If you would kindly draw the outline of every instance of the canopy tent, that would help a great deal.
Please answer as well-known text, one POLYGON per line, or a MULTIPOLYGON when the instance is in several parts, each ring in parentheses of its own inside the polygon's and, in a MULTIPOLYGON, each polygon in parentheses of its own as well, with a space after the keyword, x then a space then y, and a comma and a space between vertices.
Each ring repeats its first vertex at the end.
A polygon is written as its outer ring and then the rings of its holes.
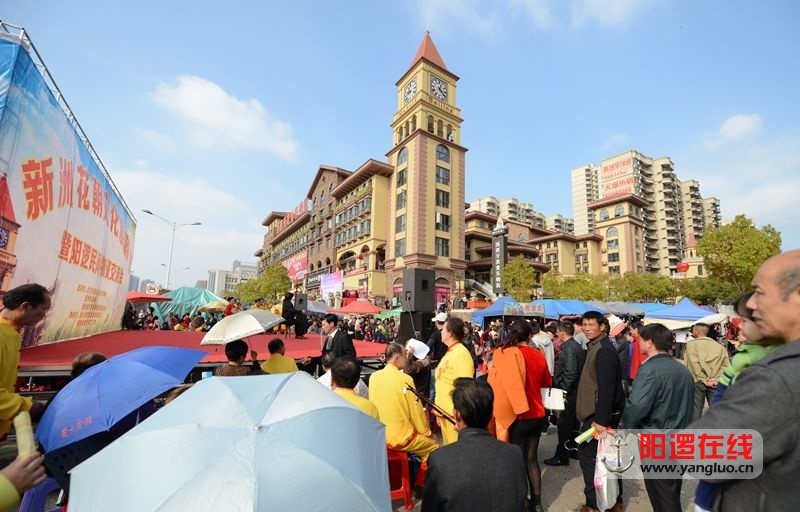
POLYGON ((716 313, 694 320, 665 319, 659 318, 645 317, 642 323, 647 324, 659 323, 666 326, 669 330, 688 329, 695 324, 699 323, 703 323, 711 325, 717 323, 722 323, 728 321, 728 316, 720 313, 716 313))
POLYGON ((339 314, 372 315, 381 313, 385 310, 376 306, 371 302, 366 300, 356 300, 346 306, 339 308, 330 309, 329 312, 339 314))
POLYGON ((225 301, 208 290, 202 288, 186 287, 181 287, 164 294, 164 296, 171 298, 172 302, 158 304, 154 305, 155 313, 160 319, 165 320, 170 312, 181 316, 185 314, 193 315, 197 312, 199 308, 213 301, 225 301))
POLYGON ((400 317, 402 313, 402 307, 399 307, 384 311, 374 317, 379 320, 383 320, 387 318, 392 318, 396 319, 400 317))
POLYGON ((590 310, 595 310, 604 314, 608 313, 605 309, 588 303, 577 300, 570 300, 542 299, 533 301, 532 304, 540 305, 544 307, 544 316, 547 318, 558 318, 562 316, 580 315, 590 310))
POLYGON ((645 313, 653 311, 662 310, 671 307, 671 306, 667 304, 657 303, 628 303, 631 305, 645 311, 645 313))
POLYGON ((307 310, 310 315, 315 314, 319 315, 323 315, 327 313, 331 308, 325 302, 319 301, 309 301, 307 304, 307 310))
POLYGON ((520 304, 510 296, 501 296, 489 306, 483 309, 471 313, 470 318, 471 322, 483 325, 486 317, 497 317, 504 316, 505 306, 507 304, 520 304))
POLYGON ((587 304, 603 308, 608 312, 617 315, 630 315, 639 316, 644 315, 646 311, 643 309, 624 302, 612 302, 590 301, 587 304))
POLYGON ((139 292, 129 291, 126 296, 126 302, 134 305, 143 304, 147 304, 157 302, 167 302, 173 300, 168 297, 163 296, 155 294, 150 294, 139 292))
POLYGON ((645 313, 645 318, 669 319, 676 320, 689 320, 696 321, 701 318, 705 317, 709 315, 709 311, 697 305, 688 298, 684 298, 673 306, 645 313))

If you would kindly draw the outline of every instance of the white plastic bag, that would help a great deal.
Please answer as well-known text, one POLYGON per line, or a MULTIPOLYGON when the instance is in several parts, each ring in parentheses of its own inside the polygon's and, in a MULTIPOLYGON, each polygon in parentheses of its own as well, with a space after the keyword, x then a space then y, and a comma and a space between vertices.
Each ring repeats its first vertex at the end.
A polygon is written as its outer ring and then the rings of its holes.
POLYGON ((598 446, 594 479, 594 485, 596 493, 597 507, 600 510, 607 510, 615 505, 619 492, 619 488, 618 475, 610 471, 603 461, 604 456, 609 461, 615 461, 617 453, 609 442, 614 438, 609 435, 604 435, 598 441, 598 446))

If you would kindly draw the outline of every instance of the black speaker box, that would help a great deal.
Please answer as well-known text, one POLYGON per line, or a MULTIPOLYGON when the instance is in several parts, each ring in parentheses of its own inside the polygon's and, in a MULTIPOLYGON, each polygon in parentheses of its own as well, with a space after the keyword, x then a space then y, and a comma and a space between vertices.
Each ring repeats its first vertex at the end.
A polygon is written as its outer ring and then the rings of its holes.
POLYGON ((432 312, 410 312, 403 311, 399 319, 399 325, 398 330, 401 344, 405 344, 409 339, 413 337, 423 342, 427 342, 435 328, 433 321, 435 314, 432 312), (413 318, 413 330, 412 327, 412 316, 413 318), (415 336, 415 331, 419 334, 415 336))
POLYGON ((426 312, 434 312, 436 308, 435 301, 435 274, 433 270, 417 268, 411 268, 403 270, 403 293, 401 296, 401 300, 403 311, 426 312))
POLYGON ((296 294, 294 298, 294 305, 295 309, 304 313, 307 313, 307 304, 308 298, 307 294, 296 294))

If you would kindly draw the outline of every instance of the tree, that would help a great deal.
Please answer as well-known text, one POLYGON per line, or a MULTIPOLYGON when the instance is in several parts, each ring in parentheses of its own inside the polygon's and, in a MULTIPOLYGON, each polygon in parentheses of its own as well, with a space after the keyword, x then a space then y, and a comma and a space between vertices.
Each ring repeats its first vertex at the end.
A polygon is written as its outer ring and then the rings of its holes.
POLYGON ((503 285, 506 292, 518 302, 523 303, 530 302, 535 284, 535 270, 527 263, 523 257, 519 256, 504 266, 502 274, 503 285))
POLYGON ((747 290, 759 266, 768 258, 781 252, 781 234, 774 228, 768 224, 758 230, 753 221, 744 215, 738 215, 733 221, 718 228, 709 228, 697 243, 698 254, 703 257, 706 269, 715 280, 732 285, 741 294, 747 290))
POLYGON ((668 277, 656 274, 646 273, 627 272, 617 280, 612 283, 613 291, 611 295, 617 300, 629 302, 658 302, 675 296, 675 287, 673 281, 668 277))
POLYGON ((271 301, 275 301, 281 299, 283 294, 292 289, 292 283, 289 277, 287 269, 280 263, 274 263, 265 269, 260 276, 238 284, 234 291, 234 295, 244 302, 251 302, 258 298, 264 298, 271 301))
POLYGON ((607 290, 603 276, 598 276, 580 273, 574 276, 561 276, 557 272, 551 271, 543 275, 542 282, 544 296, 548 298, 561 299, 596 300, 601 300, 605 298, 607 290))
POLYGON ((739 295, 738 290, 731 284, 727 283, 723 283, 713 278, 705 278, 698 277, 691 279, 684 279, 676 280, 675 284, 676 288, 676 295, 684 296, 689 298, 698 304, 709 305, 714 305, 718 303, 733 303, 739 295))

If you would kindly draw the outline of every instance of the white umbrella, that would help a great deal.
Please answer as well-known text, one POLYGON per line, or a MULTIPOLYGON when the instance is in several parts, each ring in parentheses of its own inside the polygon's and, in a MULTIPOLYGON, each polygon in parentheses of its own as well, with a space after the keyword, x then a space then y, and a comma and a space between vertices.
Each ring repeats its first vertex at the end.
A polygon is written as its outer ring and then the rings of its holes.
POLYGON ((70 509, 78 512, 221 511, 231 512, 272 510, 345 511, 391 511, 384 426, 360 411, 303 372, 289 374, 247 377, 215 377, 203 380, 93 457, 75 468, 71 473, 70 509))
POLYGON ((256 334, 262 333, 271 328, 284 322, 283 318, 267 310, 255 309, 250 309, 226 317, 212 327, 203 338, 200 345, 219 345, 256 334))

